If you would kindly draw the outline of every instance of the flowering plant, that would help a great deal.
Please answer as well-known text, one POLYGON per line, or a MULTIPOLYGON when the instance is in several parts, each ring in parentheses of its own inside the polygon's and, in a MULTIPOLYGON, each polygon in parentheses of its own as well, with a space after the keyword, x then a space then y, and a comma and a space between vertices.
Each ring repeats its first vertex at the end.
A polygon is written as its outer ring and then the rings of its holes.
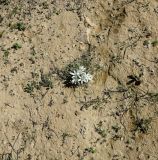
POLYGON ((86 68, 82 66, 78 67, 80 68, 73 70, 75 71, 70 72, 71 78, 71 83, 77 85, 84 84, 82 83, 87 83, 92 80, 93 76, 92 78, 92 75, 86 72, 86 68))

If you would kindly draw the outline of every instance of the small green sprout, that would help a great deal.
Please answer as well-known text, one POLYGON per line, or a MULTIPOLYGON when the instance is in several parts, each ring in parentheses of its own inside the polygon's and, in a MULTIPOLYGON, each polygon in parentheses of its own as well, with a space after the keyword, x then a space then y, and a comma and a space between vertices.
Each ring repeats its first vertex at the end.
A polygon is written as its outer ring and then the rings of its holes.
POLYGON ((158 45, 158 40, 154 40, 156 41, 151 42, 152 46, 155 47, 158 45))
POLYGON ((3 59, 5 64, 8 63, 9 50, 8 52, 8 50, 4 50, 3 59))
POLYGON ((15 29, 18 29, 20 31, 24 31, 26 28, 24 23, 23 22, 19 22, 15 25, 15 29))
POLYGON ((92 154, 96 153, 96 149, 95 149, 92 147, 88 148, 87 149, 86 147, 85 152, 94 153, 92 154))
POLYGON ((24 89, 24 92, 26 92, 30 94, 32 94, 33 90, 34 92, 34 87, 32 83, 29 84, 29 82, 24 89))
POLYGON ((151 119, 146 119, 140 118, 142 119, 137 119, 134 123, 135 129, 134 127, 134 131, 137 131, 141 133, 145 133, 144 134, 148 132, 150 123, 151 123, 151 119))
POLYGON ((29 83, 25 86, 27 87, 24 87, 24 92, 26 92, 30 94, 32 94, 34 91, 34 89, 38 89, 36 90, 40 89, 40 87, 38 83, 38 82, 33 81, 29 83))
POLYGON ((23 47, 19 44, 18 43, 14 43, 11 48, 12 48, 16 50, 20 49, 21 48, 23 47))
POLYGON ((47 88, 48 89, 53 88, 53 85, 51 80, 50 75, 43 75, 42 73, 41 77, 41 81, 39 83, 40 85, 47 88))

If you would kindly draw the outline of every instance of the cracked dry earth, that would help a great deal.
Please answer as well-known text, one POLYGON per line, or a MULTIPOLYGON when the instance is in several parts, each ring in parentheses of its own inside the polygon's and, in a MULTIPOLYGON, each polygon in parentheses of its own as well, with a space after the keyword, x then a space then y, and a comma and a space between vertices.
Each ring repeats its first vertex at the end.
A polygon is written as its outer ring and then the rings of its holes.
POLYGON ((158 26, 158 0, 24 0, 0 0, 0 160, 158 160, 158 26), (64 86, 63 79, 59 76, 66 66, 74 62, 77 58, 88 62, 91 68, 94 78, 88 85, 75 88, 69 88, 64 86), (48 73, 51 79, 42 78, 48 73), (40 81, 41 87, 35 84, 40 81))

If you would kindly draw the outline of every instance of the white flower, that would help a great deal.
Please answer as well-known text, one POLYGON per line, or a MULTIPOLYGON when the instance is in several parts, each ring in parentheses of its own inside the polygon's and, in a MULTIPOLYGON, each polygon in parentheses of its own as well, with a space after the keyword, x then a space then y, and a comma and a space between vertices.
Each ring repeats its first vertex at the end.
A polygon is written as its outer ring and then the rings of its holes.
POLYGON ((86 68, 82 66, 80 66, 79 69, 75 70, 72 72, 70 72, 70 75, 72 75, 72 79, 71 83, 74 84, 80 84, 87 83, 92 80, 92 75, 88 73, 86 73, 86 68))

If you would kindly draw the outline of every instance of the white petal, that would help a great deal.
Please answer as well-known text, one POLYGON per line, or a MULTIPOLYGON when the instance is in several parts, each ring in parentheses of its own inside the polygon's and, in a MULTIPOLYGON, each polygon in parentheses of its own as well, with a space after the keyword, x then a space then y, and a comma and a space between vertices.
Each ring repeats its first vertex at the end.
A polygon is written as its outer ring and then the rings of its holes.
POLYGON ((70 72, 71 75, 75 75, 75 72, 70 72))
POLYGON ((83 72, 87 69, 83 66, 80 66, 79 69, 80 70, 83 72))

